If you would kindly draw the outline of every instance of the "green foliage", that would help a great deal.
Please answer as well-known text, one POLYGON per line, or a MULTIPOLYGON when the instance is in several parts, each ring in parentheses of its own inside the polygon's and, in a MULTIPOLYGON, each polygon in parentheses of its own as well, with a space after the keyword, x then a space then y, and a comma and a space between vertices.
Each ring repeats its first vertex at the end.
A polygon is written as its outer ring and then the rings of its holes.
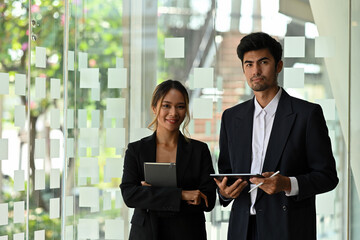
MULTIPOLYGON (((0 72, 9 72, 13 77, 15 73, 27 74, 29 54, 31 54, 32 61, 31 68, 31 100, 30 109, 31 121, 38 121, 40 115, 46 115, 50 108, 54 107, 62 109, 63 99, 55 100, 51 99, 49 89, 46 98, 39 100, 34 98, 36 77, 46 77, 46 90, 50 88, 50 78, 58 78, 63 80, 64 26, 64 1, 45 0, 37 1, 32 1, 31 18, 34 22, 30 34, 36 37, 36 41, 31 41, 29 46, 29 2, 21 0, 9 0, 0 2, 0 72), (34 63, 36 47, 46 47, 47 68, 37 68, 34 63)), ((107 90, 107 68, 116 68, 116 57, 123 57, 122 40, 123 31, 122 22, 122 1, 106 0, 94 0, 90 1, 71 1, 70 8, 69 29, 69 51, 88 52, 89 67, 100 69, 100 94, 102 99, 110 97, 119 97, 121 92, 114 89, 107 90)), ((43 200, 45 206, 40 206, 39 200, 30 195, 29 230, 29 239, 34 239, 33 233, 37 230, 46 229, 46 238, 60 239, 60 219, 49 219, 47 205, 50 198, 59 197, 60 191, 55 192, 47 189, 40 191, 39 197, 43 200)), ((95 109, 104 110, 106 101, 92 101, 90 89, 79 89, 79 71, 69 71, 68 94, 68 109, 79 109, 95 109)), ((11 189, 6 192, 6 188, 13 189, 13 181, 3 181, 3 189, 1 189, 1 202, 9 202, 9 225, 0 227, 0 235, 12 236, 13 233, 25 232, 25 224, 15 224, 11 222, 13 211, 12 203, 16 201, 23 201, 27 198, 25 190, 15 194, 11 189)), ((19 100, 26 106, 29 98, 12 95, 6 96, 6 99, 19 100)), ((101 214, 103 218, 119 216, 119 210, 107 211, 101 214)), ((78 218, 88 213, 90 209, 85 209, 76 213, 78 218)), ((118 182, 115 180, 110 183, 106 183, 106 187, 118 187, 118 182)), ((14 88, 13 80, 9 85, 12 92, 14 88)), ((9 111, 9 119, 13 119, 13 112, 9 111)), ((75 60, 75 70, 78 64, 75 60)), ((31 134, 34 139, 37 134, 31 134)), ((34 161, 33 155, 29 161, 34 161)), ((75 135, 70 131, 68 135, 75 135)), ((79 56, 75 56, 76 61, 79 56)))
MULTIPOLYGON (((46 47, 47 68, 37 68, 33 61, 31 65, 31 82, 30 89, 33 97, 35 90, 35 77, 46 77, 46 89, 50 89, 50 78, 58 78, 63 80, 64 28, 64 1, 48 0, 32 1, 31 19, 35 21, 30 33, 28 20, 29 16, 28 1, 18 0, 9 0, 0 4, 0 72, 18 73, 27 74, 28 68, 29 54, 34 57, 36 47, 46 47), (29 42, 29 34, 36 37, 36 41, 29 42)), ((79 71, 68 71, 68 86, 66 90, 68 94, 67 104, 69 109, 105 110, 106 98, 121 97, 121 91, 114 89, 107 89, 107 69, 116 67, 116 57, 123 57, 123 27, 122 0, 93 0, 89 1, 71 1, 70 8, 69 29, 69 51, 75 51, 75 69, 77 70, 78 52, 88 52, 89 68, 99 68, 100 74, 100 91, 101 101, 92 101, 90 89, 79 89, 79 71)), ((60 239, 60 219, 51 219, 46 208, 50 198, 59 197, 60 193, 49 190, 42 190, 39 194, 46 204, 42 207, 36 202, 40 199, 30 198, 29 227, 29 239, 34 239, 33 233, 37 230, 46 229, 46 238, 60 239)), ((180 69, 184 66, 182 60, 164 60, 164 39, 171 36, 164 31, 158 29, 158 82, 169 79, 171 67, 180 69)), ((39 100, 31 98, 30 111, 31 121, 37 121, 40 115, 46 115, 50 108, 54 107, 62 109, 63 99, 57 100, 51 100, 48 90, 46 98, 39 100)), ((11 191, 2 191, 2 202, 24 201, 27 192, 23 191, 15 194, 11 191)), ((25 231, 25 224, 10 224, 6 227, 0 226, 0 235, 10 235, 25 231)), ((113 210, 101 212, 100 226, 103 226, 104 219, 120 217, 120 210, 114 210, 115 204, 113 200, 113 210)), ((104 165, 106 157, 114 157, 114 149, 104 148, 100 154, 100 165, 104 165)), ((102 183, 95 186, 101 189, 118 188, 119 179, 114 179, 109 183, 102 183)), ((75 213, 77 217, 87 217, 89 209, 82 209, 75 213)), ((26 107, 29 97, 20 97, 12 95, 6 98, 19 98, 26 107)), ((12 181, 2 183, 6 187, 13 187, 12 181)), ((13 207, 9 206, 9 213, 11 217, 13 207)), ((100 180, 104 179, 103 172, 100 172, 100 180)), ((76 135, 70 129, 69 136, 76 135)), ((11 88, 14 89, 14 83, 10 82, 11 88)), ((31 138, 37 137, 35 132, 31 138)), ((34 161, 32 155, 30 161, 34 161)), ((102 198, 99 205, 102 206, 102 198)))
POLYGON ((26 33, 28 27, 27 14, 26 15, 27 9, 27 3, 21 3, 21 1, 9 1, 9 3, 0 3, 0 45, 0 72, 7 72, 16 70, 20 70, 23 72, 25 69, 24 53, 23 57, 20 57, 20 54, 23 53, 22 47, 26 48, 25 47, 28 40, 26 33), (10 52, 14 52, 19 49, 18 54, 11 56, 10 52), (17 2, 20 4, 15 4, 17 2))

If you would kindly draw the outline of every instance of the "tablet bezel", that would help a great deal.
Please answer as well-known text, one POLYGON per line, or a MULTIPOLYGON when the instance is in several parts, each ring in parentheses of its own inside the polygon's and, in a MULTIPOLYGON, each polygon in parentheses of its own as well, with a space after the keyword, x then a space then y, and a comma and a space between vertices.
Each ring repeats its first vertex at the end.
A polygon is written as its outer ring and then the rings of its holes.
POLYGON ((231 184, 230 185, 236 181, 236 180, 240 178, 247 181, 251 178, 254 177, 263 178, 265 177, 260 174, 244 173, 228 173, 224 174, 210 174, 210 177, 214 177, 221 181, 222 181, 223 178, 226 177, 228 178, 227 182, 231 184))

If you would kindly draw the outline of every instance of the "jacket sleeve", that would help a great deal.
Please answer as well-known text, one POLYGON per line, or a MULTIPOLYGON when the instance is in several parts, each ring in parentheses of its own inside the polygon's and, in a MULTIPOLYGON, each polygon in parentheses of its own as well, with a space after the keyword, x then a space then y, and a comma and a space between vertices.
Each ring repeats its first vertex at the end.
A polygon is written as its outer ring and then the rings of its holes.
POLYGON ((219 143, 220 152, 218 160, 218 165, 219 173, 232 173, 232 169, 230 163, 230 159, 228 145, 228 138, 225 123, 226 122, 225 115, 228 112, 226 111, 225 110, 222 116, 220 132, 219 143))
POLYGON ((307 174, 296 176, 299 186, 299 194, 296 199, 301 200, 315 195, 316 194, 327 192, 335 188, 339 181, 337 176, 335 160, 332 153, 331 144, 330 139, 328 135, 328 131, 321 107, 319 105, 315 105, 315 107, 308 118, 306 133, 306 148, 307 162, 309 169, 309 173, 307 174))
MULTIPOLYGON (((218 160, 218 167, 219 173, 232 173, 232 168, 231 168, 229 152, 228 145, 228 140, 226 128, 225 123, 225 114, 228 112, 226 111, 223 112, 220 131, 219 144, 220 152, 218 160)), ((225 207, 231 203, 232 199, 226 199, 218 192, 220 204, 225 207)))
POLYGON ((140 150, 136 151, 134 144, 129 144, 125 156, 123 174, 122 182, 120 185, 121 192, 125 203, 128 207, 135 208, 147 209, 157 211, 180 211, 181 195, 181 189, 173 187, 149 187, 141 185, 141 181, 144 181, 143 167, 137 154, 140 150))

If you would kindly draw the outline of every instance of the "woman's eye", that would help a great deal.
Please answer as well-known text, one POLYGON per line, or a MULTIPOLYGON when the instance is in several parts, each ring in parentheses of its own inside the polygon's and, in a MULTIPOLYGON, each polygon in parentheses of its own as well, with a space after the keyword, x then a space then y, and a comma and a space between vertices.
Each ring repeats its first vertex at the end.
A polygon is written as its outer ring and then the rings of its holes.
POLYGON ((184 106, 178 106, 179 109, 184 109, 186 107, 184 106))
POLYGON ((169 108, 169 105, 167 104, 162 105, 163 108, 169 108))

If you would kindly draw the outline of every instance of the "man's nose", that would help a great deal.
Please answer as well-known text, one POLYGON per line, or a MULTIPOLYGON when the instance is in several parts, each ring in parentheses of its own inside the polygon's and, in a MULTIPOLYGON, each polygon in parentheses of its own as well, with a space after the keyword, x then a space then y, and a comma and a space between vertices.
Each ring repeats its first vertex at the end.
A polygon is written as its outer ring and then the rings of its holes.
POLYGON ((254 64, 253 67, 253 75, 256 76, 261 75, 261 69, 259 64, 254 64))

